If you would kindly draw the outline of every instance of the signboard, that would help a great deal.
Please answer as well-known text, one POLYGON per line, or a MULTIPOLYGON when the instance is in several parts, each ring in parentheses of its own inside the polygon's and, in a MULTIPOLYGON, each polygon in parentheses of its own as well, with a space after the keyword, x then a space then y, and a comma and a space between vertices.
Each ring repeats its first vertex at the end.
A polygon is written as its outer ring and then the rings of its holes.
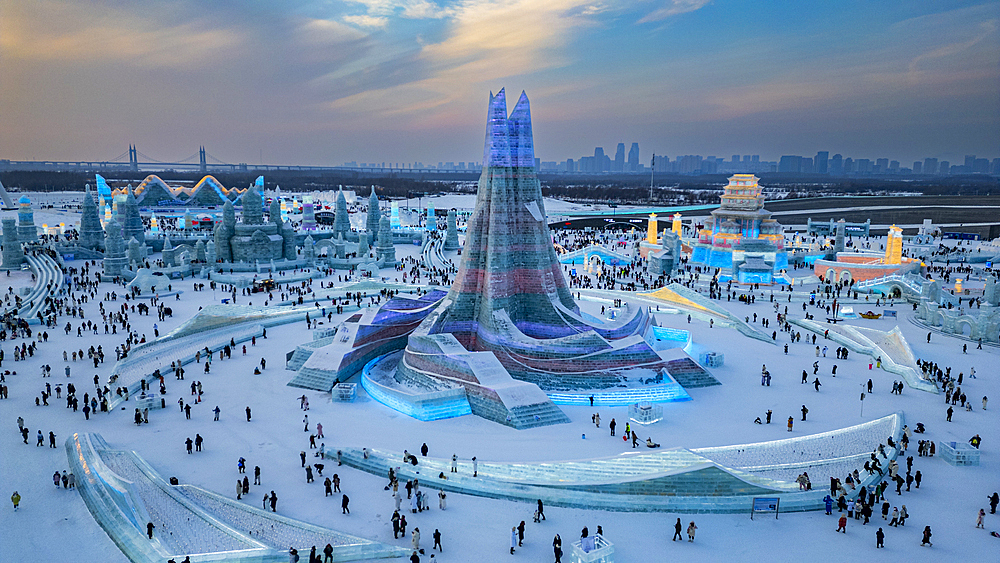
POLYGON ((753 500, 751 515, 752 520, 754 513, 761 512, 774 512, 777 520, 778 514, 779 498, 775 497, 754 497, 753 500))

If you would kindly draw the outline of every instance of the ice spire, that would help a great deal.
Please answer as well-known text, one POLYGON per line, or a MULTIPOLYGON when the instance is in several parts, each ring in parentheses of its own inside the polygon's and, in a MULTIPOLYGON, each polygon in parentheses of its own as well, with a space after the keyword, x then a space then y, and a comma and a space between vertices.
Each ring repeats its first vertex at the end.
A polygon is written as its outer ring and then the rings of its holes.
POLYGON ((487 122, 487 128, 483 162, 485 167, 496 166, 511 167, 511 160, 506 108, 505 92, 502 88, 495 96, 491 93, 487 122))
POLYGON ((535 166, 530 109, 529 100, 523 90, 507 122, 509 135, 508 140, 510 146, 511 166, 522 167, 535 166))

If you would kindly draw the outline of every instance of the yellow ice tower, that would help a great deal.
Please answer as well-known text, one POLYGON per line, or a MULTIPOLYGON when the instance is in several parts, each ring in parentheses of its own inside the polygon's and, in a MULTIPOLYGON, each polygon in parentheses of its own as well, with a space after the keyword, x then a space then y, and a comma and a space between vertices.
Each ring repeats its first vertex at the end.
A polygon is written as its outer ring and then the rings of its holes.
POLYGON ((892 224, 889 230, 886 246, 886 252, 884 262, 887 264, 901 264, 902 244, 902 229, 892 224))
POLYGON ((647 243, 655 245, 657 242, 657 234, 658 230, 657 225, 657 217, 655 213, 651 213, 649 217, 648 229, 647 234, 647 243))
POLYGON ((671 230, 679 236, 682 234, 681 213, 674 213, 672 221, 672 226, 671 230))

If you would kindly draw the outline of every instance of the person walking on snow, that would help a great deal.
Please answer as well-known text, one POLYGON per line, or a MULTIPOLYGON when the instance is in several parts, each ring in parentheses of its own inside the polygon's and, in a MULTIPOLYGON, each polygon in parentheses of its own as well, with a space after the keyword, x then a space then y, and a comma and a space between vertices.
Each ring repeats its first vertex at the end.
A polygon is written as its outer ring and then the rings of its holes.
POLYGON ((687 534, 689 539, 688 542, 693 542, 695 538, 695 535, 697 528, 694 521, 691 521, 687 529, 687 534))
POLYGON ((981 508, 978 512, 977 517, 976 524, 976 528, 984 528, 984 524, 985 510, 981 508))
POLYGON ((19 495, 18 491, 14 491, 11 497, 11 499, 13 506, 14 511, 17 511, 21 500, 21 496, 19 495))
POLYGON ((518 541, 517 530, 516 526, 512 526, 511 530, 510 541, 510 554, 514 554, 516 545, 518 541))
POLYGON ((847 518, 845 515, 841 515, 839 519, 838 524, 837 532, 841 532, 846 534, 846 530, 847 518))
POLYGON ((672 541, 677 541, 678 539, 682 539, 682 532, 683 526, 679 517, 678 517, 674 525, 674 531, 675 529, 674 535, 672 541))

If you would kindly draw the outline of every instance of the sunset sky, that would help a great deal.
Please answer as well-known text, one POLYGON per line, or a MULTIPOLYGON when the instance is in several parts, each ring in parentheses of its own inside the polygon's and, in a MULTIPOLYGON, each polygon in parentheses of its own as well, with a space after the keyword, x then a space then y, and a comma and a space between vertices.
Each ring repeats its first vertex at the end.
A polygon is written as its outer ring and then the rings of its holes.
POLYGON ((639 142, 644 163, 650 154, 759 155, 766 160, 824 150, 858 158, 889 157, 907 165, 928 155, 959 162, 965 154, 1000 157, 1000 2, 909 0, 820 2, 703 0, 483 0, 235 1, 4 0, 0 5, 0 159, 107 160, 125 152, 129 144, 158 160, 180 160, 203 146, 223 162, 338 165, 346 161, 424 162, 481 160, 487 96, 505 86, 510 100, 526 89, 532 105, 536 154, 545 161, 580 157, 600 146, 613 155, 617 142, 639 142))

